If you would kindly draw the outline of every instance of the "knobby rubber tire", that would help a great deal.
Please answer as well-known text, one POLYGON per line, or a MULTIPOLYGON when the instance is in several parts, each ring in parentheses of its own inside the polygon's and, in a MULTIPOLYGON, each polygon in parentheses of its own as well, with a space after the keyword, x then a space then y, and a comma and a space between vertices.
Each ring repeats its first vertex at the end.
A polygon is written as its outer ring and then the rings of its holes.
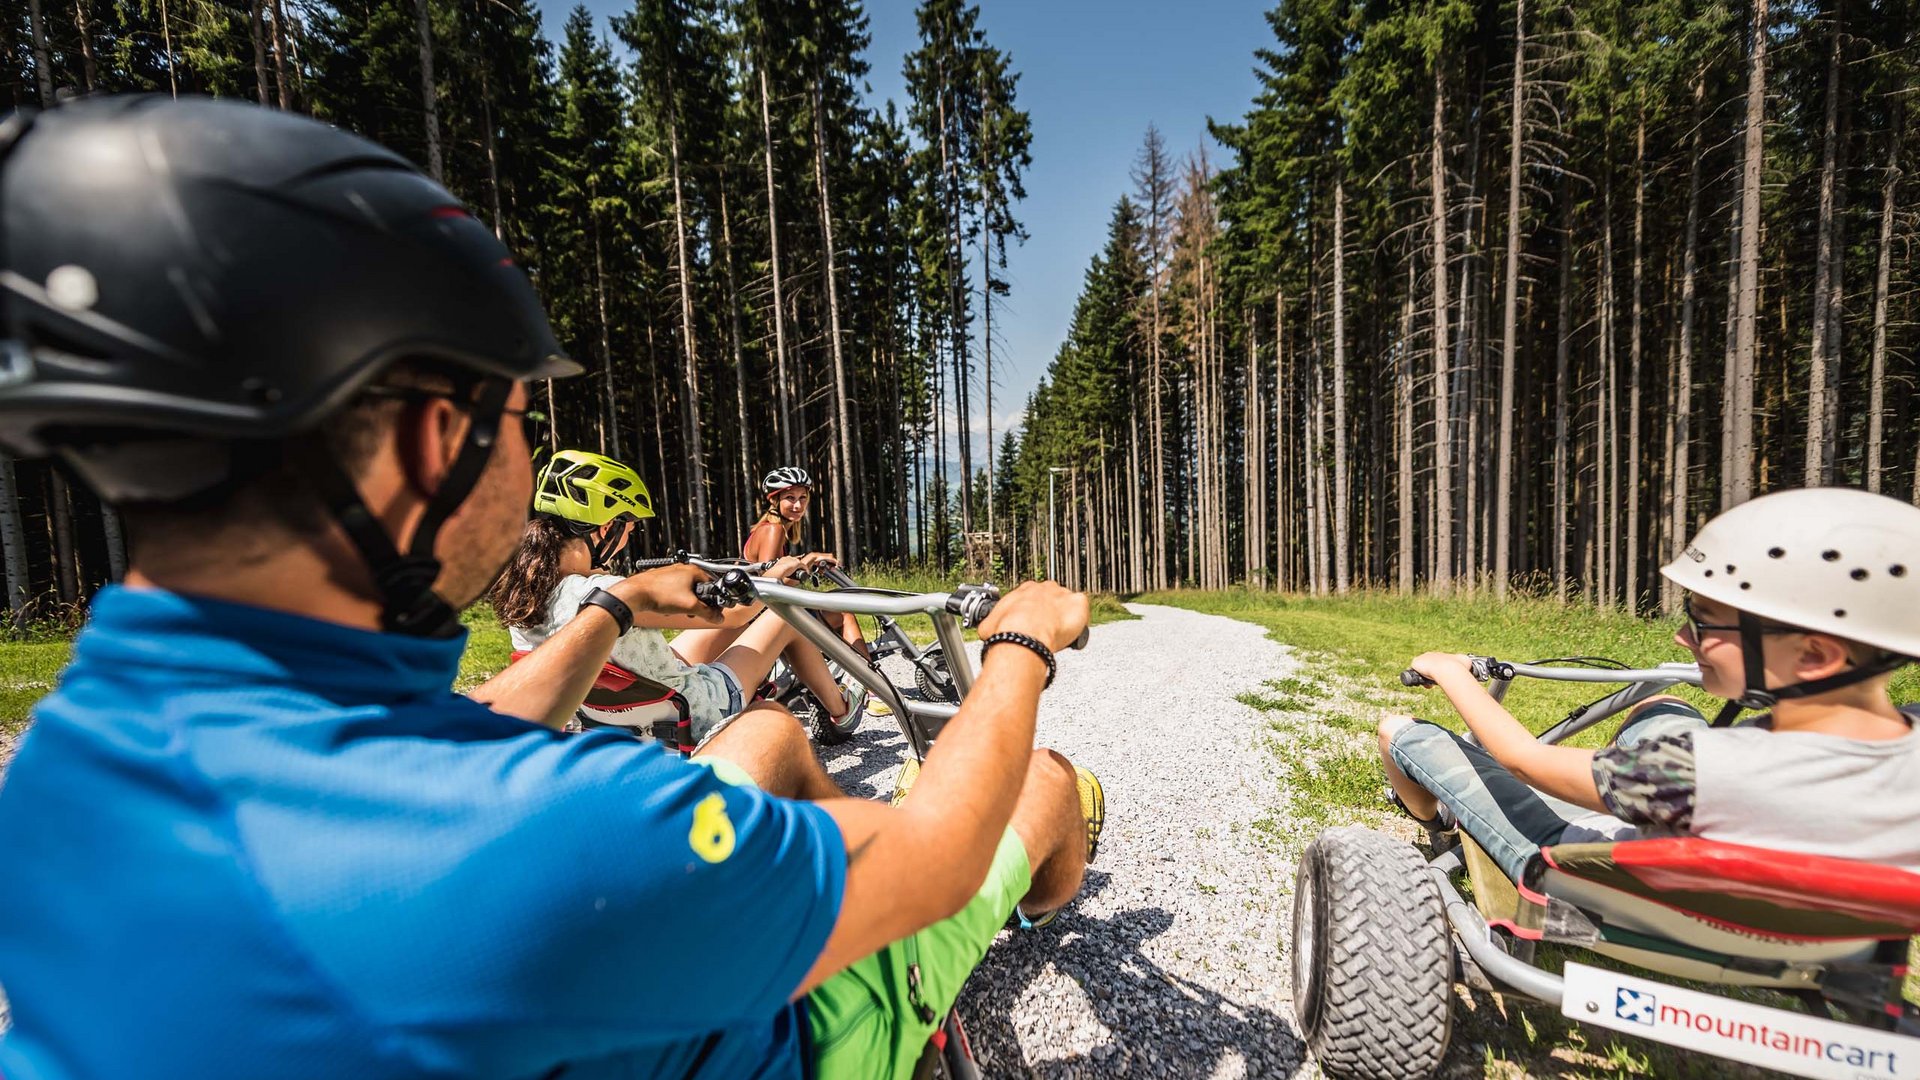
POLYGON ((937 643, 922 654, 922 659, 931 662, 941 674, 938 678, 929 675, 926 667, 918 663, 914 665, 916 687, 924 700, 958 705, 959 699, 943 649, 937 643))
POLYGON ((807 728, 813 740, 820 746, 837 746, 849 742, 860 723, 865 709, 852 711, 837 724, 829 717, 826 709, 811 692, 802 692, 795 696, 789 707, 807 728))
POLYGON ((1440 1069, 1451 1037, 1453 964, 1451 937, 1439 888, 1412 845, 1363 828, 1349 826, 1324 831, 1303 853, 1296 879, 1293 936, 1294 1001, 1297 1020, 1308 1049, 1330 1080, 1425 1080, 1440 1069))

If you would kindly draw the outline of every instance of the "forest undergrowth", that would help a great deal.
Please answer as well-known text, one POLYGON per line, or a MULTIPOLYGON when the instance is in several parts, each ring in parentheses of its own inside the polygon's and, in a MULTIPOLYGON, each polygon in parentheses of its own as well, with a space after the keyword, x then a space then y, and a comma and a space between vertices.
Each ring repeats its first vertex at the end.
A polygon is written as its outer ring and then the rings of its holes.
MULTIPOLYGON (((1357 592, 1344 597, 1313 597, 1243 590, 1205 591, 1180 590, 1127 597, 1129 601, 1171 605, 1254 623, 1294 650, 1302 662, 1299 671, 1238 699, 1268 715, 1265 745, 1274 764, 1276 812, 1254 826, 1296 853, 1328 826, 1356 823, 1416 841, 1420 830, 1386 803, 1374 732, 1382 716, 1407 713, 1462 732, 1466 728, 1438 691, 1402 687, 1398 676, 1412 658, 1427 649, 1474 653, 1519 662, 1574 655, 1607 657, 1640 668, 1687 657, 1672 640, 1674 623, 1531 598, 1497 599, 1489 595, 1409 598, 1386 592, 1357 592)), ((1761 1077, 1779 1074, 1685 1054, 1573 1024, 1549 1006, 1457 988, 1456 1034, 1448 1077, 1761 1077)), ((1505 701, 1518 720, 1539 733, 1609 687, 1522 680, 1505 701)), ((1895 677, 1892 697, 1902 703, 1920 701, 1920 669, 1908 668, 1895 677)), ((1573 745, 1598 746, 1610 738, 1620 721, 1608 720, 1572 740, 1573 745)), ((1542 961, 1555 970, 1573 953, 1547 948, 1542 961)), ((1718 704, 1688 687, 1676 691, 1703 706, 1718 704)), ((1908 979, 1907 998, 1920 1003, 1920 979, 1908 979)), ((1920 963, 1920 939, 1914 940, 1914 959, 1920 963)))

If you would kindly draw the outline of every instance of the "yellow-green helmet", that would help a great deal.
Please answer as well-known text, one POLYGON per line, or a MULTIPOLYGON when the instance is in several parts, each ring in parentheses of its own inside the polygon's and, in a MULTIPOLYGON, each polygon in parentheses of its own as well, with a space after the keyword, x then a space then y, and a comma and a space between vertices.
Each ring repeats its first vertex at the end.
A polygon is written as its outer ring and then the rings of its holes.
POLYGON ((654 516, 649 492, 643 480, 632 469, 607 456, 587 451, 570 449, 556 452, 542 469, 537 482, 533 508, 535 512, 552 515, 587 530, 599 527, 624 516, 639 520, 654 516))

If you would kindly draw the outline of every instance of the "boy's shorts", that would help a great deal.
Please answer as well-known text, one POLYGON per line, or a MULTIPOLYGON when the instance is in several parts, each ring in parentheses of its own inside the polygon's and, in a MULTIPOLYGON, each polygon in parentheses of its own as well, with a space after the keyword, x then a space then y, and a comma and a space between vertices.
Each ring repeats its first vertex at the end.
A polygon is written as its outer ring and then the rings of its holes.
MULTIPOLYGON (((985 881, 962 911, 911 936, 889 944, 828 979, 805 997, 817 1080, 883 1080, 909 1077, 941 1019, 954 1006, 961 988, 1032 884, 1028 852, 1011 826, 1004 831, 985 881), (918 968, 918 990, 910 982, 913 968, 918 968)), ((722 758, 696 756, 690 761, 711 768, 722 781, 743 786, 756 786, 744 769, 722 758)))

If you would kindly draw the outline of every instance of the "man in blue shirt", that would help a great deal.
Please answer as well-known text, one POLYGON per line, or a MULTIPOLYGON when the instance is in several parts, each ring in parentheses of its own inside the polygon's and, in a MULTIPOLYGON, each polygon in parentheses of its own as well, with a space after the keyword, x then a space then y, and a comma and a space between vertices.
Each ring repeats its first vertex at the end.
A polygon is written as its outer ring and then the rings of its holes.
POLYGON ((901 807, 835 797, 823 773, 794 768, 805 734, 779 709, 753 710, 711 743, 707 769, 604 732, 567 737, 546 726, 574 710, 634 608, 700 614, 693 569, 672 567, 595 596, 548 644, 465 698, 449 691, 465 641, 454 612, 482 593, 517 541, 531 495, 526 383, 572 373, 524 276, 489 231, 396 155, 308 120, 228 102, 91 98, 0 127, 0 448, 56 455, 125 514, 133 551, 127 585, 100 594, 59 689, 44 701, 0 792, 0 981, 12 999, 13 1029, 0 1040, 4 1080, 114 1078, 890 1076, 905 1072, 1012 906, 1047 912, 1072 898, 1098 833, 1072 766, 1028 747, 1051 654, 1085 626, 1086 599, 1050 585, 1016 589, 981 630, 1006 635, 901 807))

